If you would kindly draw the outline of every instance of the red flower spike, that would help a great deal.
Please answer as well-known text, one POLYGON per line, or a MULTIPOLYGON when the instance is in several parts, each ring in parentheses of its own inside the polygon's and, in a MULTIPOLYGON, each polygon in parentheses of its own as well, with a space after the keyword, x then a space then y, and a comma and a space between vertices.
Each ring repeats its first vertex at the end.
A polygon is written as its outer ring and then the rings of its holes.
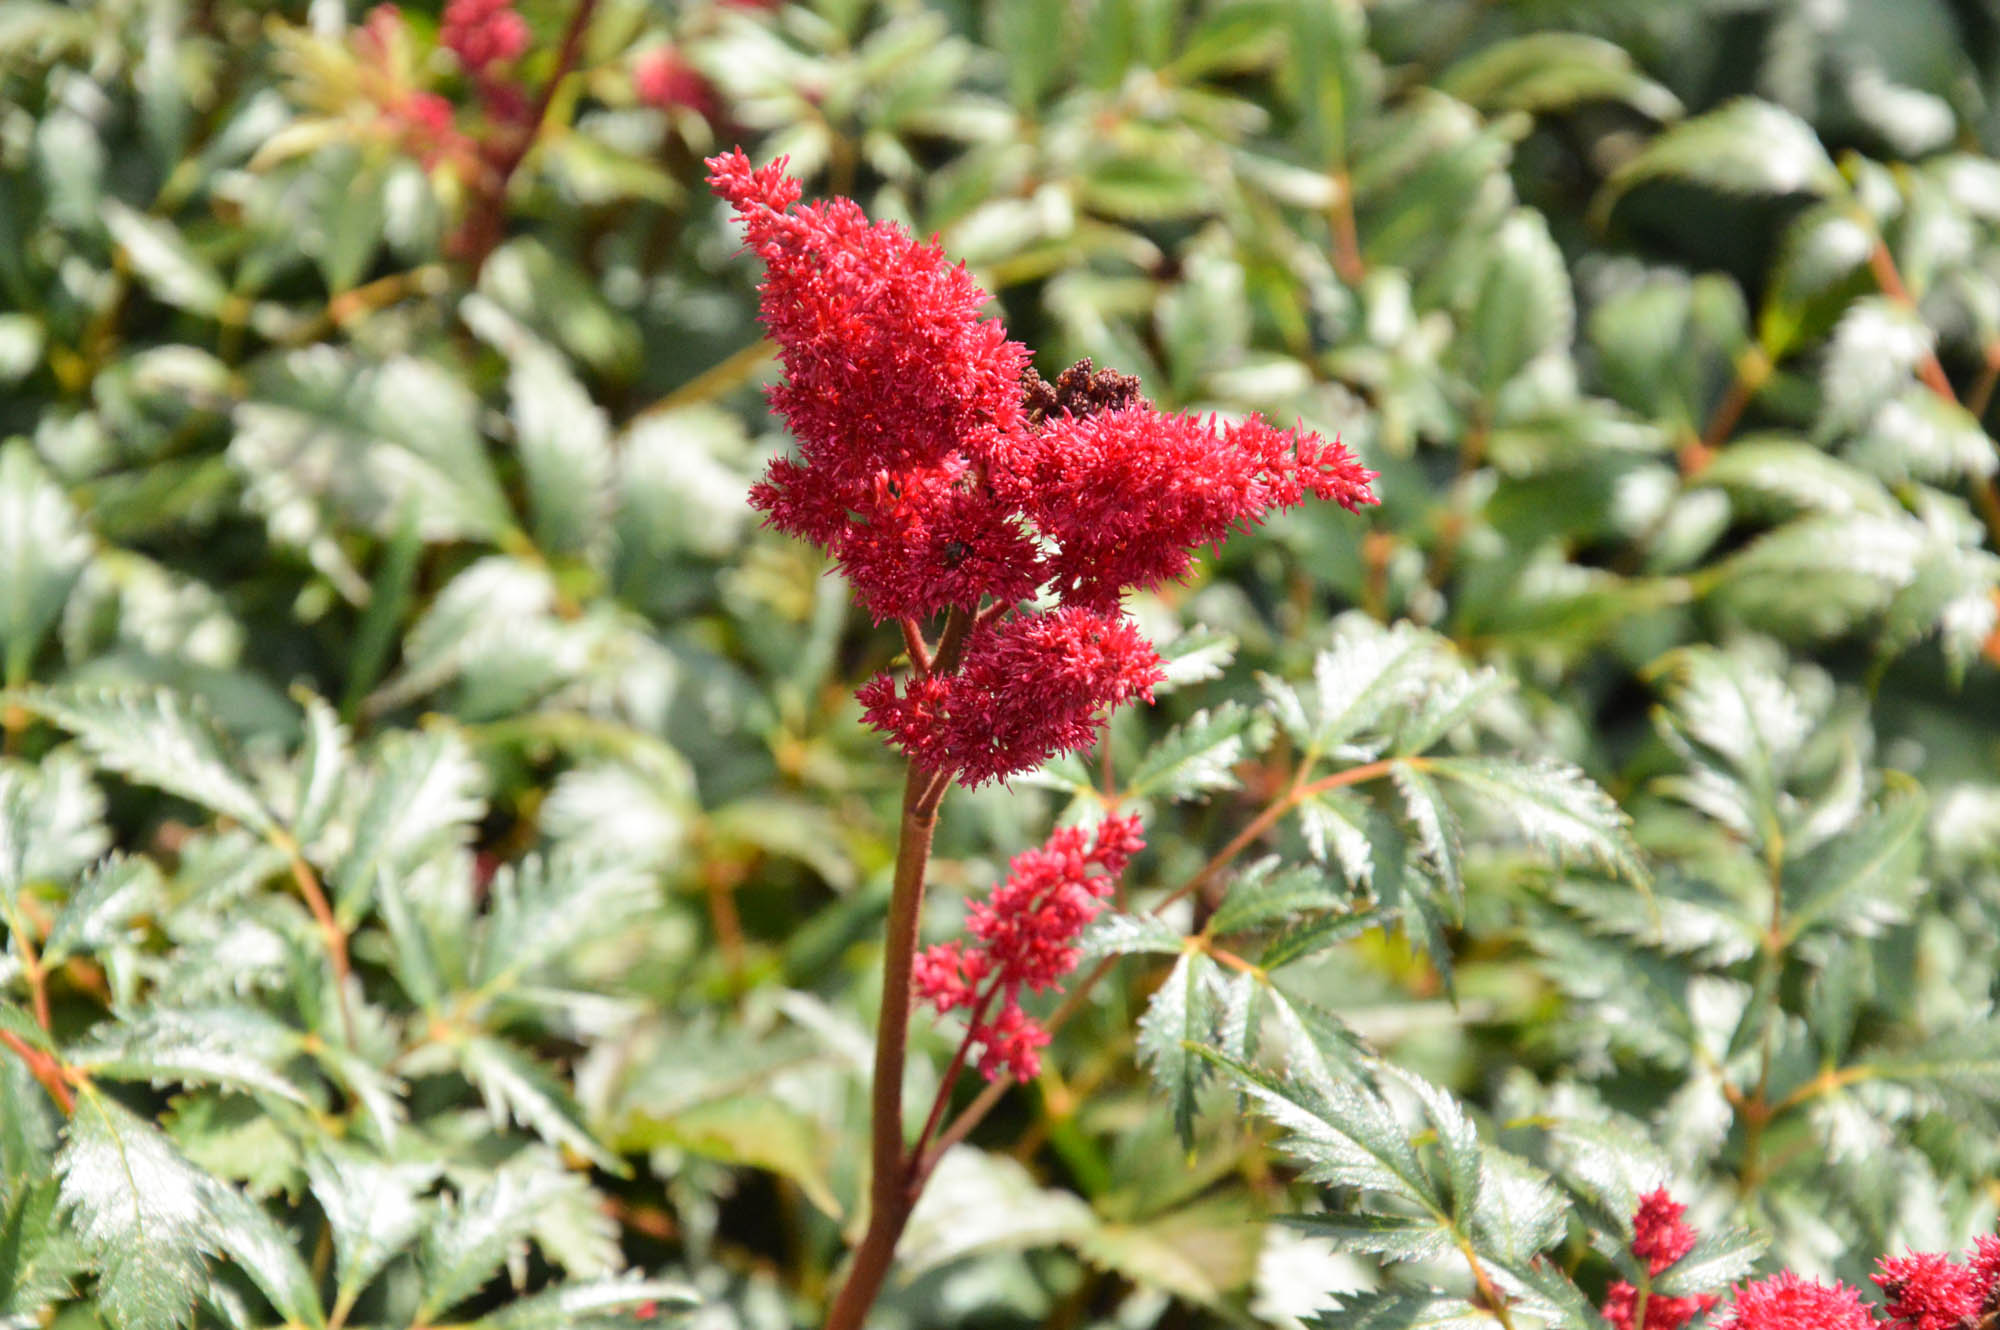
POLYGON ((991 1081, 1004 1072, 1024 1081, 1039 1073, 1039 1050, 1049 1042, 1049 1034, 1019 1007, 1019 990, 1047 991, 1074 969, 1080 955, 1074 942, 1100 911, 1115 879, 1144 844, 1137 816, 1113 816, 1093 829, 1070 827, 1056 830, 1043 846, 1014 856, 1007 879, 968 911, 967 931, 975 941, 938 944, 917 955, 912 968, 913 991, 941 1013, 963 1008, 974 1014, 968 1039, 981 1047, 980 1070, 991 1081), (985 1011, 998 998, 998 1012, 985 1011))
POLYGON ((1880 1324, 1857 1290, 1838 1283, 1831 1285, 1785 1273, 1738 1288, 1729 1318, 1720 1324, 1716 1330, 1876 1330, 1880 1324))
POLYGON ((1682 1219, 1686 1206, 1674 1201, 1666 1189, 1661 1188, 1642 1197, 1634 1217, 1635 1236, 1631 1244, 1633 1254, 1645 1261, 1650 1275, 1657 1275, 1687 1254, 1695 1246, 1696 1234, 1682 1219))
MULTIPOLYGON (((1644 1325, 1636 1330, 1679 1330, 1696 1316, 1711 1309, 1719 1299, 1713 1294, 1673 1297, 1654 1292, 1648 1296, 1644 1325)), ((1605 1319, 1620 1330, 1635 1330, 1633 1318, 1637 1309, 1637 1288, 1628 1282, 1621 1280, 1610 1285, 1605 1303, 1600 1310, 1605 1319)))
MULTIPOLYGON (((1649 1276, 1658 1276, 1693 1249, 1697 1235, 1682 1219, 1686 1207, 1675 1201, 1663 1187, 1641 1197, 1633 1219, 1634 1235, 1629 1250, 1645 1263, 1649 1276)), ((1643 1326, 1633 1325, 1637 1307, 1637 1288, 1622 1279, 1611 1284, 1601 1314, 1620 1330, 1678 1330, 1694 1317, 1712 1308, 1719 1299, 1710 1294, 1674 1297, 1655 1292, 1648 1295, 1643 1326)))
MULTIPOLYGON (((1019 383, 1028 355, 994 319, 979 317, 988 297, 962 268, 891 223, 871 223, 850 199, 799 206, 800 185, 784 174, 782 162, 754 171, 740 151, 709 160, 711 185, 732 204, 744 224, 748 246, 766 263, 761 315, 783 358, 787 380, 769 396, 799 441, 800 462, 773 468, 751 498, 775 527, 828 546, 849 573, 854 571, 838 540, 845 516, 875 507, 879 484, 894 491, 906 471, 938 468, 963 470, 989 456, 997 440, 1022 428, 1019 383)), ((877 565, 861 569, 879 583, 902 582, 877 565)), ((1015 570, 1006 580, 1018 586, 1025 570, 1015 570)))
POLYGON ((1942 1252, 1912 1252, 1904 1257, 1879 1259, 1880 1271, 1870 1278, 1888 1296, 1887 1310, 1898 1330, 1972 1330, 1980 1317, 1986 1286, 1977 1270, 1957 1263, 1942 1252))
POLYGON ((1058 755, 1093 743, 1109 711, 1134 696, 1151 700, 1153 686, 1165 677, 1158 654, 1129 618, 1069 607, 976 628, 966 642, 964 667, 953 676, 910 678, 900 692, 893 676, 878 676, 858 692, 868 721, 911 759, 931 771, 950 771, 969 787, 1029 770, 1058 755))

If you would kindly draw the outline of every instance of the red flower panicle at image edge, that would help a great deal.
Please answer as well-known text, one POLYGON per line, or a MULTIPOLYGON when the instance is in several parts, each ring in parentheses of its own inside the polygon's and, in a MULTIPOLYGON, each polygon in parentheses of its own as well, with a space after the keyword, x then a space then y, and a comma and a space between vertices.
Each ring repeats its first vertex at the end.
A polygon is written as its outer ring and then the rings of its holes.
POLYGON ((1963 1265, 1944 1253, 1912 1252, 1901 1258, 1881 1258, 1879 1272, 1871 1277, 1887 1298, 1887 1311, 1896 1330, 1979 1330, 1988 1314, 2000 1309, 2000 1236, 1979 1237, 1963 1265))
POLYGON ((1014 856, 1007 879, 987 899, 969 906, 966 930, 972 941, 942 943, 917 955, 912 968, 914 991, 941 1013, 962 1009, 969 1012, 968 1043, 980 1046, 979 1068, 990 1081, 1004 1072, 1021 1081, 1039 1074, 1039 1049, 1048 1043, 1048 1033, 1019 1006, 1020 989, 1039 992, 1054 987, 1078 963, 1077 937, 1099 912, 1119 873, 1144 844, 1137 816, 1112 816, 1093 829, 1075 827, 1059 828, 1043 846, 1014 856))
MULTIPOLYGON (((1633 1218, 1634 1236, 1629 1250, 1645 1264, 1649 1277, 1657 1277, 1693 1249, 1697 1236, 1682 1218, 1686 1208, 1662 1188, 1642 1196, 1633 1218)), ((1714 1307, 1717 1296, 1708 1294, 1675 1297, 1653 1292, 1647 1296, 1643 1326, 1634 1326, 1638 1297, 1637 1287, 1622 1279, 1611 1284, 1601 1314, 1620 1330, 1678 1330, 1697 1315, 1714 1307)))

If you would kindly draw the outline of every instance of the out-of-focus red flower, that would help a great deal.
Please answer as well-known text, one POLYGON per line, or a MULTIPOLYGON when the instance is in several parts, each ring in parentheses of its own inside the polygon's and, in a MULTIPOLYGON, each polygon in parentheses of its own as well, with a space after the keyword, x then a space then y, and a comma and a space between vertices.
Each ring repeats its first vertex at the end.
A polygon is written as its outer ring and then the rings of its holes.
POLYGON ((706 117, 713 114, 715 107, 714 91, 708 80, 672 46, 650 50, 636 59, 632 72, 634 91, 642 103, 664 110, 690 109, 706 117))
POLYGON ((443 13, 439 34, 440 44, 453 52, 467 71, 477 75, 484 74, 493 66, 514 61, 526 50, 530 33, 524 20, 513 8, 511 0, 450 0, 443 13))
POLYGON ((1049 1034, 1019 1006, 1019 990, 1044 991, 1056 985, 1078 962, 1077 937, 1100 911, 1115 879, 1144 844, 1137 816, 1113 816, 1092 830, 1078 827, 1059 828, 1042 847, 1014 856, 1007 879, 986 900, 971 905, 966 929, 973 942, 950 942, 929 948, 914 959, 912 976, 915 993, 942 1013, 962 1009, 970 1012, 969 1042, 981 1047, 980 1070, 991 1080, 1004 1072, 1024 1081, 1037 1074, 1049 1034))

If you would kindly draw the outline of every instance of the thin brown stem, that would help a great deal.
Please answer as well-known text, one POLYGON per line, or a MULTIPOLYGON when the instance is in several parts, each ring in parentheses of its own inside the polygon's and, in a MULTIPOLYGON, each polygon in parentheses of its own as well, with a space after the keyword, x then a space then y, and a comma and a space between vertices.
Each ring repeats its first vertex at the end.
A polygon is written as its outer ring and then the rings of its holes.
POLYGON ((542 87, 526 120, 487 162, 487 169, 472 200, 473 210, 461 235, 471 281, 476 284, 484 263, 504 234, 504 201, 510 182, 539 136, 558 89, 576 65, 597 0, 578 0, 566 27, 551 74, 542 87))
POLYGON ((968 1060, 970 1049, 975 1040, 975 1033, 983 1022, 985 1015, 998 991, 997 981, 980 999, 968 1017, 967 1030, 941 1080, 925 1123, 908 1153, 908 1166, 914 1179, 916 1163, 924 1157, 928 1143, 938 1127, 957 1080, 968 1060))
POLYGON ((21 927, 14 935, 20 950, 23 974, 29 986, 34 1017, 40 1028, 47 1032, 51 1027, 51 1011, 47 992, 46 971, 42 965, 29 930, 21 927))
POLYGON ((1360 285, 1366 279, 1367 269, 1360 247, 1353 204, 1353 186, 1348 172, 1340 171, 1331 176, 1335 189, 1334 198, 1328 206, 1328 219, 1332 241, 1332 259, 1336 273, 1345 284, 1351 287, 1360 285))
MULTIPOLYGON (((1884 295, 1906 309, 1915 311, 1916 302, 1903 280, 1886 240, 1878 234, 1869 258, 1871 271, 1884 295)), ((1973 497, 1995 546, 2000 548, 2000 485, 1992 475, 1973 477, 1973 497)), ((1958 403, 1959 399, 1934 349, 1926 352, 1918 367, 1920 377, 1935 395, 1948 402, 1958 403)), ((1996 365, 1995 348, 1989 348, 1987 356, 1988 368, 1969 401, 1977 401, 1977 408, 1967 407, 1975 417, 1982 417, 1991 394, 1993 376, 2000 373, 2000 365, 1996 365)))
POLYGON ((301 896, 315 920, 332 965, 336 999, 344 1040, 351 1045, 354 1041, 355 1027, 348 991, 352 970, 345 931, 341 928, 321 885, 298 845, 282 832, 278 838, 279 847, 289 856, 290 870, 301 896))
POLYGON ((0 1046, 6 1047, 20 1057, 30 1073, 45 1089, 66 1115, 74 1112, 74 1096, 68 1085, 66 1071, 60 1062, 48 1053, 34 1048, 10 1031, 0 1029, 0 1046))
POLYGON ((1465 1258, 1482 1299, 1503 1327, 1507 1330, 1515 1330, 1507 1298, 1493 1283, 1468 1240, 1461 1239, 1459 1245, 1461 1253, 1465 1258))

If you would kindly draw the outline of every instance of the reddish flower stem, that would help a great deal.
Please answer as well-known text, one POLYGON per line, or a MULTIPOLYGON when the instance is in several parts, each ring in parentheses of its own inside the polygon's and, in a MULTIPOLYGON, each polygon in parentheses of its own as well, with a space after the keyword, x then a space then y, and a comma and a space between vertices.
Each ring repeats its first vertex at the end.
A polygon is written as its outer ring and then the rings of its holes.
POLYGON ((518 128, 510 141, 491 160, 472 201, 473 211, 466 220, 462 237, 471 282, 476 284, 483 265, 504 235, 504 202, 510 181, 536 141, 560 85, 574 67, 580 55, 585 35, 598 0, 578 0, 566 27, 553 70, 540 91, 524 125, 518 128))
MULTIPOLYGON (((928 1143, 937 1129, 956 1083, 968 1059, 975 1035, 1000 988, 997 978, 968 1015, 967 1030, 941 1080, 925 1124, 909 1151, 909 1159, 913 1162, 923 1160, 928 1143)), ((913 1166, 912 1177, 920 1187, 922 1179, 916 1177, 913 1166)))
POLYGON ((74 1112, 74 1096, 67 1083, 66 1069, 52 1056, 31 1046, 10 1031, 0 1030, 0 1046, 5 1046, 21 1058, 29 1071, 51 1096, 66 1115, 74 1112))
MULTIPOLYGON (((926 874, 938 810, 949 781, 912 764, 906 780, 897 856, 885 938, 882 1000, 878 1020, 871 1103, 871 1171, 869 1223, 851 1258, 847 1276, 827 1315, 826 1330, 860 1330, 887 1277, 896 1245, 922 1187, 904 1144, 902 1094, 911 1002, 912 971, 920 926, 926 874)), ((956 668, 974 616, 961 608, 949 614, 932 663, 935 670, 948 673, 956 668)))

